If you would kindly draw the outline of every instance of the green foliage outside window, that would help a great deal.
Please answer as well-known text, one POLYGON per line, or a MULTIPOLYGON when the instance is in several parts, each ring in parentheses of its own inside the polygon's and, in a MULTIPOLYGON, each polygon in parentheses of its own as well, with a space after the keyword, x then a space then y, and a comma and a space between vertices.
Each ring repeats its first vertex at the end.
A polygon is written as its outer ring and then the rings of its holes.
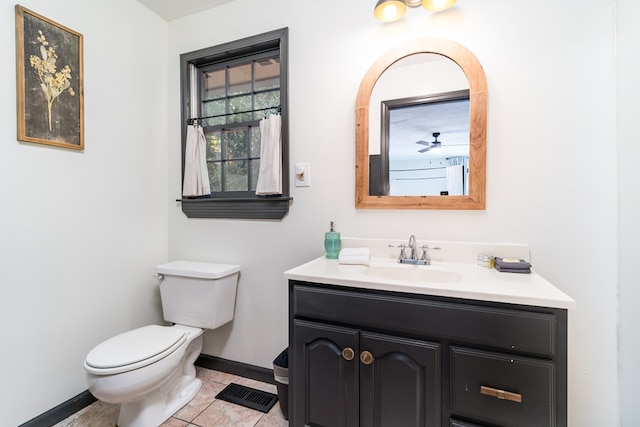
POLYGON ((259 121, 275 111, 263 110, 280 105, 279 74, 279 63, 276 55, 266 58, 262 57, 237 65, 220 64, 216 67, 209 67, 200 73, 201 93, 205 94, 201 103, 202 117, 210 117, 203 121, 205 134, 207 141, 207 158, 212 192, 220 192, 255 191, 259 168, 260 144, 259 121))

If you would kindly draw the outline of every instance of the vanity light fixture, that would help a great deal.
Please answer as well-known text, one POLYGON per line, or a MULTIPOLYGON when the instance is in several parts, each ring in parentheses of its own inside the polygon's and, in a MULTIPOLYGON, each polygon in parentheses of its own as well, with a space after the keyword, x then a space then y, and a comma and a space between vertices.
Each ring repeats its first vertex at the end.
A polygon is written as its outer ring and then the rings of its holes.
POLYGON ((447 9, 455 4, 458 0, 378 0, 374 9, 374 15, 376 19, 382 22, 390 22, 398 20, 406 13, 407 7, 415 8, 421 6, 428 11, 437 12, 447 9))

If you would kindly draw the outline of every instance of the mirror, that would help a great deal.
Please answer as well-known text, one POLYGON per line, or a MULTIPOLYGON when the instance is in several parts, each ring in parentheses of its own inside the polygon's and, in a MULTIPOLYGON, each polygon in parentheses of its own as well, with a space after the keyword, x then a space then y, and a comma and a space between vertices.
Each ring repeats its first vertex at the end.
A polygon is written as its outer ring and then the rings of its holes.
POLYGON ((481 66, 473 54, 461 45, 447 40, 429 38, 411 41, 393 49, 382 56, 371 66, 361 83, 356 101, 356 208, 373 209, 485 209, 486 153, 486 79, 481 66), (409 152, 412 160, 418 167, 397 163, 405 160, 409 152), (446 173, 454 173, 456 180, 446 180, 446 173), (424 121, 414 120, 416 115, 432 118, 424 121), (418 131, 420 135, 409 133, 411 129, 418 131), (408 127, 407 120, 417 122, 408 127))

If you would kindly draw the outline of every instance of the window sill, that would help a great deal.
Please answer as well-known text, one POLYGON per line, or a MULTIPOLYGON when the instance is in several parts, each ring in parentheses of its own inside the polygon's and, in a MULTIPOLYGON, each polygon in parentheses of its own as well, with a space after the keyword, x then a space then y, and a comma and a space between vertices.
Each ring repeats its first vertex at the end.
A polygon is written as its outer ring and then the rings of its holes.
POLYGON ((278 196, 280 197, 242 198, 199 198, 193 199, 185 198, 177 200, 182 203, 182 210, 188 218, 222 218, 245 219, 282 219, 288 212, 290 202, 292 197, 278 196))

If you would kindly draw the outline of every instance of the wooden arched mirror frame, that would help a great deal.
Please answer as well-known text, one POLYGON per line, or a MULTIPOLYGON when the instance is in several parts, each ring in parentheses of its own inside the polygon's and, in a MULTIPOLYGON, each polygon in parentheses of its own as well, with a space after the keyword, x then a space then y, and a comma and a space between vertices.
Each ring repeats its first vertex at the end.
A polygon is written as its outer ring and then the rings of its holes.
POLYGON ((467 49, 454 41, 432 38, 424 38, 407 42, 387 52, 372 65, 364 77, 359 88, 356 101, 356 169, 355 206, 360 209, 431 209, 454 210, 485 210, 486 188, 486 133, 487 111, 487 88, 485 75, 481 65, 475 56, 467 49), (452 196, 371 196, 369 190, 369 131, 379 132, 379 129, 369 130, 370 99, 374 86, 384 71, 396 62, 409 56, 423 53, 430 53, 444 56, 455 62, 464 71, 469 83, 469 144, 469 188, 468 195, 452 196))

